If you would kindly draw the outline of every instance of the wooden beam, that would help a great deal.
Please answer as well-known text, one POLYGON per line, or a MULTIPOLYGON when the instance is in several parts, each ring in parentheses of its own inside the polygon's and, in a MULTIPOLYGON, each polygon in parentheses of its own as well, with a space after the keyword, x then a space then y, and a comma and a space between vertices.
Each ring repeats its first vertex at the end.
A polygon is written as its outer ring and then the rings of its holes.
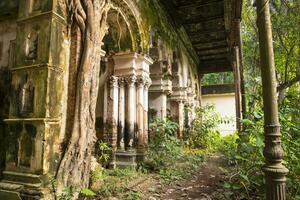
POLYGON ((211 55, 199 56, 200 61, 208 60, 221 59, 227 59, 231 56, 227 53, 225 54, 221 54, 211 55))
POLYGON ((192 43, 207 42, 218 41, 227 39, 227 35, 226 31, 222 30, 222 31, 209 32, 194 34, 188 34, 188 35, 190 38, 192 43))
POLYGON ((224 23, 224 19, 222 18, 219 18, 212 20, 208 22, 199 22, 187 24, 183 24, 184 27, 187 33, 193 33, 205 31, 213 31, 224 30, 225 28, 224 23))
POLYGON ((217 55, 227 53, 229 53, 229 49, 228 47, 225 47, 221 48, 217 48, 206 50, 197 51, 197 53, 199 57, 209 55, 217 55))
POLYGON ((231 72, 232 70, 232 66, 221 66, 223 67, 217 66, 213 66, 209 67, 202 65, 200 65, 199 68, 198 72, 201 74, 217 73, 224 72, 231 72))
POLYGON ((209 60, 201 61, 199 65, 204 65, 209 67, 217 65, 218 66, 228 66, 232 64, 228 61, 230 60, 224 59, 215 59, 213 60, 209 60))
POLYGON ((221 15, 217 15, 204 18, 197 18, 196 21, 187 21, 183 24, 186 25, 193 25, 199 23, 209 23, 214 22, 221 19, 224 20, 224 16, 223 14, 221 15))
POLYGON ((200 43, 202 42, 198 43, 193 43, 194 48, 197 50, 203 50, 210 49, 218 47, 224 47, 228 46, 228 44, 227 40, 220 40, 220 41, 204 42, 200 43))

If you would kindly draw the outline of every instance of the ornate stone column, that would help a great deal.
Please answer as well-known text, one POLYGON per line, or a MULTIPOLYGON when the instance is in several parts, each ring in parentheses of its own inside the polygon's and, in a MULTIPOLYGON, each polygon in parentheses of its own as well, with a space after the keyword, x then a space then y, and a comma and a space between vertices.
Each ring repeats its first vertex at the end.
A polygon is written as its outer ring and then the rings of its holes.
POLYGON ((128 150, 133 150, 134 146, 135 133, 136 113, 136 87, 135 85, 136 81, 136 77, 135 75, 131 75, 133 76, 126 77, 127 89, 127 93, 126 112, 126 117, 125 121, 126 125, 126 131, 125 146, 127 149, 128 150))
POLYGON ((125 151, 125 82, 124 78, 119 78, 119 111, 118 128, 118 150, 125 151))
POLYGON ((184 128, 184 121, 185 117, 184 108, 184 102, 182 101, 178 101, 178 122, 179 126, 178 133, 178 138, 183 138, 184 128))
POLYGON ((137 107, 136 105, 137 111, 136 121, 137 125, 137 148, 141 151, 143 151, 144 147, 144 87, 146 79, 142 76, 139 76, 137 79, 137 107))
POLYGON ((265 131, 265 145, 264 154, 266 161, 266 163, 263 169, 265 173, 266 183, 266 200, 286 200, 286 177, 288 170, 282 163, 284 153, 281 144, 281 139, 280 126, 278 116, 278 109, 276 89, 276 78, 274 57, 273 48, 272 33, 269 2, 268 0, 256 0, 257 10, 257 22, 259 37, 261 71, 263 90, 264 115, 265 131))
POLYGON ((150 88, 149 89, 149 102, 150 108, 154 110, 156 115, 154 116, 164 119, 167 117, 167 98, 172 92, 172 80, 170 72, 168 71, 169 63, 164 61, 160 60, 162 61, 157 61, 151 66, 150 71, 150 75, 152 83, 150 88))
POLYGON ((106 129, 105 134, 108 141, 111 145, 114 151, 117 147, 118 122, 118 109, 119 103, 118 105, 119 100, 118 95, 119 91, 118 86, 118 77, 112 75, 109 79, 109 91, 107 101, 107 114, 106 129))
POLYGON ((151 84, 151 80, 152 79, 148 78, 145 83, 144 88, 144 119, 143 117, 144 123, 144 144, 147 149, 148 143, 148 133, 149 135, 148 130, 148 112, 149 102, 148 97, 149 99, 149 95, 148 91, 151 84))

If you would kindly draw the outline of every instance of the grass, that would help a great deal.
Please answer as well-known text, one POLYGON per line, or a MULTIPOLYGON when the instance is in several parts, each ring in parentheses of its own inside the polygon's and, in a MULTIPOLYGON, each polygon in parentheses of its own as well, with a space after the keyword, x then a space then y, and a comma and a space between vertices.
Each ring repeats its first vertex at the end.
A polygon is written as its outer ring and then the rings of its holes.
POLYGON ((148 192, 152 193, 157 192, 155 187, 160 186, 162 187, 158 189, 161 189, 169 185, 174 182, 185 178, 189 176, 199 168, 203 162, 203 156, 202 152, 198 150, 186 149, 182 148, 183 155, 177 160, 167 163, 162 167, 158 170, 152 170, 143 165, 137 170, 132 168, 118 169, 109 170, 105 169, 99 168, 93 172, 92 177, 92 185, 91 190, 96 193, 96 197, 102 199, 108 199, 114 197, 124 200, 137 200, 141 199, 144 194, 148 192), (151 183, 144 188, 136 187, 140 184, 146 184, 146 182, 151 183))

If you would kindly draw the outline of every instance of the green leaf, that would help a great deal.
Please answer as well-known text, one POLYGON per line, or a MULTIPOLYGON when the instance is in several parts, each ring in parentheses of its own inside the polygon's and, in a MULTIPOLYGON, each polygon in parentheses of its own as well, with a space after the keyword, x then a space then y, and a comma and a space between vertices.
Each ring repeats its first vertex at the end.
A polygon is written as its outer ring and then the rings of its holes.
POLYGON ((223 185, 224 188, 226 189, 230 189, 231 188, 231 184, 227 182, 226 181, 223 185))
POLYGON ((80 193, 88 197, 91 197, 96 196, 96 193, 89 189, 85 188, 81 190, 80 193))

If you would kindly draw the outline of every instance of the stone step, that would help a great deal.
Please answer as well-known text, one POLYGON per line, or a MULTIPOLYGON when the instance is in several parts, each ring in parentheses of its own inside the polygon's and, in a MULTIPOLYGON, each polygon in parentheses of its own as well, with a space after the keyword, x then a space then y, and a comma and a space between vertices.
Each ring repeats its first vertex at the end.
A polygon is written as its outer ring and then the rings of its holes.
POLYGON ((18 172, 4 171, 3 174, 3 182, 14 183, 28 186, 29 187, 38 187, 42 186, 45 181, 45 177, 43 175, 39 175, 22 173, 18 172))
POLYGON ((115 161, 116 168, 122 169, 129 168, 137 168, 137 164, 135 163, 125 162, 117 161, 116 163, 115 161))
POLYGON ((116 155, 116 161, 119 162, 123 162, 136 163, 136 158, 137 154, 134 152, 117 152, 116 155))
POLYGON ((5 190, 1 190, 0 188, 0 199, 3 200, 22 200, 19 193, 17 192, 5 190))

